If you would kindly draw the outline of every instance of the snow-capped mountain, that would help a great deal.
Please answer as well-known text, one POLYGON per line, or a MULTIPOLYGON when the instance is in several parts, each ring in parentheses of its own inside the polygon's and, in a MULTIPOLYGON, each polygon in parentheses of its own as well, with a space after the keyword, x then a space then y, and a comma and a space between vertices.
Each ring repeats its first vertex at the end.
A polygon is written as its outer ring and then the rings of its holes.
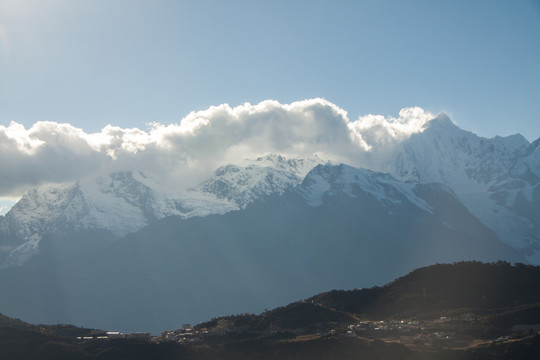
MULTIPOLYGON (((243 208, 220 215, 184 218, 176 216, 156 220, 140 230, 95 251, 51 261, 34 261, 22 266, 0 271, 0 312, 39 323, 74 323, 90 327, 113 328, 125 331, 159 331, 182 322, 195 323, 222 313, 255 312, 335 288, 353 288, 383 283, 405 272, 428 264, 466 260, 524 262, 523 254, 499 241, 494 233, 469 213, 450 188, 442 184, 416 184, 402 182, 389 175, 343 165, 319 164, 306 175, 302 182, 285 190, 279 196, 269 195, 243 208), (40 299, 31 305, 20 299, 40 299)), ((234 167, 234 180, 239 171, 234 167)))
POLYGON ((311 159, 291 159, 276 154, 223 166, 217 169, 212 176, 191 189, 180 191, 172 191, 157 180, 140 172, 123 172, 81 180, 74 183, 42 186, 27 193, 4 217, 0 217, 0 267, 22 264, 29 258, 38 253, 41 239, 46 235, 99 230, 108 231, 115 239, 134 232, 160 219, 174 215, 186 218, 206 216, 244 209, 248 205, 271 196, 281 196, 295 187, 311 206, 320 206, 326 197, 343 190, 347 196, 357 196, 361 193, 370 193, 390 207, 405 198, 430 212, 429 207, 415 196, 415 184, 445 184, 475 217, 494 232, 501 241, 525 253, 529 262, 540 264, 540 145, 540 139, 531 144, 522 135, 516 135, 486 139, 459 128, 446 115, 442 114, 426 124, 422 132, 416 133, 399 143, 388 161, 374 165, 377 172, 367 172, 345 166, 339 167, 340 174, 329 173, 330 165, 320 166, 326 162, 316 157, 311 159), (330 181, 333 176, 337 182, 330 181))
POLYGON ((385 165, 385 170, 401 179, 414 181, 422 183, 444 183, 450 186, 458 193, 467 191, 473 186, 477 184, 481 186, 493 183, 506 176, 519 160, 526 156, 531 145, 524 137, 518 134, 505 137, 497 137, 490 139, 480 137, 470 132, 461 129, 457 126, 444 114, 440 115, 426 124, 423 132, 413 134, 401 144, 394 159, 385 165))
POLYGON ((442 114, 425 125, 425 131, 413 135, 401 144, 395 158, 383 166, 383 169, 401 180, 419 183, 443 183, 452 188, 469 211, 494 231, 502 241, 525 252, 532 263, 540 263, 540 175, 540 156, 539 139, 531 144, 521 135, 516 135, 486 139, 458 128, 446 115, 442 114))
POLYGON ((398 206, 407 201, 428 212, 434 211, 426 202, 417 196, 414 191, 416 184, 403 182, 386 173, 379 173, 364 169, 359 169, 344 164, 336 165, 328 164, 326 165, 318 165, 307 175, 302 183, 302 186, 297 189, 311 206, 318 206, 324 203, 328 199, 340 195, 353 198, 357 198, 368 194, 379 201, 390 210, 394 206, 398 206))
POLYGON ((138 230, 156 220, 175 215, 185 218, 223 213, 244 208, 250 203, 267 195, 280 195, 286 190, 300 183, 307 172, 322 160, 316 159, 286 159, 280 156, 269 155, 255 160, 244 160, 241 165, 227 165, 216 170, 213 176, 195 188, 174 193, 165 188, 157 181, 140 172, 127 171, 85 179, 73 183, 57 185, 48 185, 29 191, 4 217, 0 217, 0 267, 22 264, 29 258, 39 252, 39 244, 44 235, 55 234, 60 235, 76 231, 107 230, 117 237, 121 237, 138 230))
POLYGON ((244 160, 241 165, 228 165, 218 168, 215 172, 214 176, 204 182, 195 189, 202 193, 214 194, 217 198, 229 200, 238 206, 238 208, 242 208, 255 201, 269 195, 281 195, 287 190, 301 183, 307 173, 316 165, 323 162, 319 158, 307 159, 287 159, 279 155, 269 155, 264 157, 260 157, 255 160, 244 160))

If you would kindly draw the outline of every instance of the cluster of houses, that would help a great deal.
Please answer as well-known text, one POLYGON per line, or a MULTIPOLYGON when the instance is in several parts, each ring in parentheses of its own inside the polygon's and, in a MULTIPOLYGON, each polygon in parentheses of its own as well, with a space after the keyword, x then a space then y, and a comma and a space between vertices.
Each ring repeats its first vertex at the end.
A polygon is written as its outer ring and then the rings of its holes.
MULTIPOLYGON (((465 322, 471 323, 476 321, 475 315, 471 313, 460 316, 459 320, 445 317, 431 320, 417 320, 361 321, 346 326, 333 322, 316 323, 308 328, 288 329, 282 329, 271 326, 263 331, 254 331, 248 328, 240 327, 235 327, 234 321, 227 319, 219 319, 213 328, 195 328, 189 324, 183 324, 179 329, 162 331, 161 336, 152 337, 150 333, 137 333, 125 334, 120 332, 104 331, 92 331, 90 335, 76 338, 81 340, 130 339, 142 341, 190 343, 202 341, 206 338, 213 336, 247 335, 258 336, 272 335, 273 333, 285 331, 296 336, 302 336, 311 335, 319 337, 328 335, 350 337, 358 337, 388 340, 417 345, 451 343, 455 345, 461 344, 466 345, 468 339, 461 334, 460 327, 465 322)), ((540 332, 540 325, 516 325, 512 330, 516 333, 540 332)))
MULTIPOLYGON (((474 326, 477 319, 473 313, 468 313, 456 318, 441 317, 437 319, 428 320, 374 321, 362 321, 358 323, 349 325, 346 331, 346 335, 370 338, 386 339, 392 341, 397 341, 404 344, 425 345, 431 346, 438 345, 446 345, 454 347, 463 347, 471 344, 472 338, 464 334, 463 330, 464 322, 474 326)), ((540 324, 530 324, 528 325, 515 325, 509 330, 511 335, 501 337, 495 340, 498 342, 507 340, 513 337, 520 337, 536 333, 540 333, 540 324)))
POLYGON ((143 341, 147 341, 151 340, 151 334, 148 332, 138 332, 126 334, 121 332, 114 331, 110 331, 92 330, 89 335, 85 336, 80 336, 75 339, 80 340, 102 340, 125 339, 129 339, 143 341))
POLYGON ((80 336, 75 339, 83 341, 98 340, 128 339, 142 341, 153 341, 155 342, 170 341, 182 343, 189 342, 196 342, 201 341, 201 339, 212 335, 217 336, 223 336, 228 335, 236 331, 232 321, 224 319, 220 319, 215 327, 209 330, 205 328, 196 330, 194 328, 191 324, 183 324, 179 329, 162 331, 160 336, 151 336, 151 333, 145 332, 146 333, 138 332, 126 334, 121 332, 113 331, 92 330, 87 336, 80 336))
POLYGON ((422 331, 435 331, 444 328, 453 327, 457 321, 462 322, 460 321, 472 322, 476 320, 476 318, 472 313, 468 313, 458 319, 451 319, 444 316, 437 319, 427 320, 401 320, 379 321, 362 321, 356 324, 349 325, 349 330, 361 334, 371 333, 375 335, 383 333, 397 332, 402 333, 408 333, 422 331))
POLYGON ((173 330, 166 330, 161 332, 161 337, 154 339, 157 341, 173 341, 182 343, 189 342, 197 342, 208 336, 224 336, 238 333, 239 331, 234 325, 233 320, 223 319, 219 319, 216 326, 209 329, 205 328, 201 328, 196 330, 189 324, 183 324, 179 329, 173 330))
POLYGON ((166 330, 161 332, 161 337, 155 340, 160 341, 172 341, 181 343, 190 342, 197 342, 201 340, 202 335, 207 335, 208 331, 205 329, 201 331, 199 330, 196 331, 190 324, 183 324, 179 329, 173 330, 166 330))
POLYGON ((427 320, 401 320, 379 321, 363 321, 348 326, 347 332, 359 336, 370 338, 380 338, 393 339, 402 343, 419 344, 426 344, 446 342, 465 342, 465 338, 458 334, 463 321, 468 322, 474 322, 476 319, 474 315, 469 313, 462 316, 458 319, 452 319, 443 316, 437 319, 427 320))
POLYGON ((418 330, 420 326, 420 321, 407 321, 403 320, 399 321, 393 320, 391 321, 362 321, 356 324, 352 324, 348 326, 348 330, 357 334, 376 333, 380 333, 392 331, 408 332, 418 330))

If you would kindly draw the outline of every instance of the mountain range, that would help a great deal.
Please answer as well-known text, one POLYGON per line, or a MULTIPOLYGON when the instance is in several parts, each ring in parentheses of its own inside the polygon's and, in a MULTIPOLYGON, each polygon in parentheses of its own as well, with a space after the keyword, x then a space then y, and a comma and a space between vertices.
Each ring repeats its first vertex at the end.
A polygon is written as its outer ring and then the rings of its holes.
POLYGON ((404 139, 381 161, 366 167, 329 162, 315 156, 311 158, 290 158, 275 154, 222 166, 211 177, 194 187, 174 192, 150 174, 133 171, 118 172, 79 180, 73 183, 45 185, 28 192, 0 221, 0 312, 35 322, 51 323, 63 322, 110 329, 158 331, 182 322, 196 322, 220 314, 261 310, 335 288, 357 288, 386 282, 407 271, 433 263, 469 260, 540 263, 540 139, 530 143, 521 135, 486 139, 458 128, 446 115, 442 114, 426 124, 423 131, 404 139))

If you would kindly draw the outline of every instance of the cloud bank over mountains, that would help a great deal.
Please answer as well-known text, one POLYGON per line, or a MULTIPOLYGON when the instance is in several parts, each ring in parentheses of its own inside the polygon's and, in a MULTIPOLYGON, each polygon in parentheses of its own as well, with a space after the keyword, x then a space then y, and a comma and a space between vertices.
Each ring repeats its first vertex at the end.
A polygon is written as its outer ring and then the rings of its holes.
POLYGON ((99 173, 124 170, 137 170, 180 188, 190 186, 204 178, 217 167, 224 164, 237 162, 269 153, 277 153, 292 157, 310 157, 316 155, 322 159, 343 162, 358 166, 370 167, 390 154, 398 143, 415 133, 423 131, 424 127, 434 116, 421 108, 413 107, 402 109, 397 118, 369 114, 352 121, 348 117, 346 111, 325 99, 311 99, 282 105, 276 101, 268 100, 255 105, 247 103, 233 108, 226 104, 215 106, 203 111, 192 112, 177 124, 166 125, 152 122, 147 130, 107 126, 98 133, 90 133, 71 125, 52 122, 38 122, 28 129, 13 121, 9 126, 0 126, 0 161, 2 168, 0 179, 0 196, 18 196, 30 187, 45 183, 70 181, 99 173))

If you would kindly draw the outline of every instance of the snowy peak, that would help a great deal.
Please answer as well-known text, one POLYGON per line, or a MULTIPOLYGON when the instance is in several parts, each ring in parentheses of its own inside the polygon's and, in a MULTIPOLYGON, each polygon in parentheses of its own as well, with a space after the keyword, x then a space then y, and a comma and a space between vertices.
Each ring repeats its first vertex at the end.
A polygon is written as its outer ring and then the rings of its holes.
POLYGON ((403 142, 395 158, 384 169, 401 179, 424 183, 438 182, 447 184, 459 192, 463 189, 469 189, 480 184, 488 184, 506 175, 518 159, 525 155, 530 144, 522 135, 514 135, 489 139, 480 137, 470 132, 461 129, 456 125, 445 115, 441 114, 427 124, 424 132, 411 135, 411 137, 403 142))
POLYGON ((106 224, 116 224, 112 230, 120 235, 126 231, 122 228, 129 223, 141 223, 142 211, 132 211, 148 201, 152 194, 150 189, 135 180, 130 172, 112 174, 107 177, 100 177, 93 179, 87 179, 73 183, 43 186, 28 192, 21 199, 5 216, 10 228, 15 229, 16 236, 23 239, 39 234, 39 235, 91 228, 107 228, 106 224))
POLYGON ((9 226, 14 230, 14 234, 18 237, 27 237, 31 236, 39 230, 42 231, 51 232, 60 230, 62 224, 70 223, 76 220, 87 211, 87 204, 78 182, 72 184, 53 186, 45 186, 30 191, 22 197, 20 201, 7 213, 5 218, 9 226), (58 221, 47 221, 47 219, 54 219, 58 221))
POLYGON ((445 112, 441 112, 438 116, 427 122, 424 126, 425 131, 430 128, 432 131, 454 131, 460 128, 450 119, 450 118, 445 112))
POLYGON ((214 195, 220 199, 226 199, 236 204, 239 208, 243 208, 249 204, 266 196, 280 195, 300 183, 307 172, 317 164, 321 162, 319 159, 287 159, 279 155, 271 155, 251 160, 244 161, 245 166, 233 165, 226 165, 216 170, 214 176, 201 184, 196 190, 214 195))
POLYGON ((152 221, 172 215, 188 216, 195 206, 207 208, 215 207, 218 212, 220 201, 213 197, 186 192, 178 195, 178 198, 172 197, 154 182, 149 180, 143 173, 126 171, 113 173, 109 175, 85 179, 74 183, 44 186, 30 191, 6 214, 6 220, 11 228, 18 229, 16 234, 23 239, 35 234, 42 234, 74 230, 105 229, 119 236, 135 231, 152 221), (208 201, 212 205, 205 206, 208 201))
POLYGON ((202 192, 212 194, 216 196, 220 199, 226 199, 235 203, 241 208, 263 196, 282 193, 289 188, 299 183, 301 179, 293 173, 266 167, 262 167, 251 165, 243 168, 235 165, 228 165, 218 169, 215 173, 214 177, 202 183, 198 189, 202 192))
POLYGON ((463 130, 444 117, 440 117, 427 124, 424 132, 415 134, 401 144, 394 159, 390 160, 383 168, 397 178, 422 184, 431 183, 441 183, 451 187, 468 210, 486 226, 493 230, 502 241, 513 247, 527 252, 527 259, 534 263, 540 263, 540 223, 537 219, 540 208, 540 152, 537 142, 531 144, 520 134, 503 137, 498 136, 488 139, 463 130))
POLYGON ((153 206, 158 198, 158 194, 148 186, 143 183, 145 176, 141 173, 137 173, 134 177, 134 173, 130 171, 114 173, 106 177, 99 177, 94 180, 85 183, 85 190, 89 193, 94 192, 98 194, 110 195, 112 197, 123 200, 128 204, 136 208, 141 209, 145 217, 150 220, 156 219, 156 210, 153 206))
POLYGON ((38 253, 38 246, 43 234, 54 232, 63 232, 87 212, 87 205, 78 183, 59 186, 45 186, 30 191, 22 197, 20 201, 3 217, 3 224, 0 235, 0 267, 20 264, 32 256, 38 253))
POLYGON ((319 164, 323 164, 325 162, 316 156, 312 158, 286 158, 283 156, 274 154, 270 154, 263 157, 258 158, 252 163, 264 167, 269 167, 286 171, 291 172, 302 178, 312 169, 319 164))
POLYGON ((325 165, 319 165, 309 172, 302 183, 299 192, 307 201, 312 206, 320 206, 329 198, 343 195, 352 198, 357 198, 363 196, 370 196, 387 206, 401 206, 404 202, 409 202, 426 211, 431 212, 431 207, 414 193, 415 184, 409 183, 405 183, 396 179, 389 174, 379 173, 364 169, 355 168, 344 164, 336 165, 327 164, 325 165))

